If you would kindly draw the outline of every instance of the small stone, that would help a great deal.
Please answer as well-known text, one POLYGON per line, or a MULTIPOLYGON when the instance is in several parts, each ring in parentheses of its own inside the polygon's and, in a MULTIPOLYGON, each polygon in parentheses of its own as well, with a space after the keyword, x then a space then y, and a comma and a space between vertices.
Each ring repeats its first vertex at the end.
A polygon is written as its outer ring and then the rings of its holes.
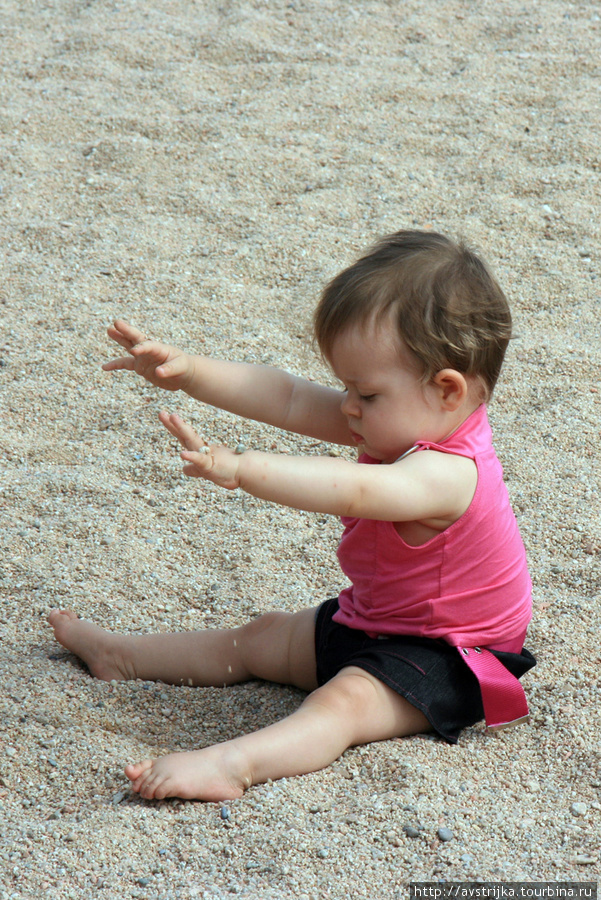
POLYGON ((235 449, 235 453, 239 455, 243 454, 246 450, 246 446, 242 444, 238 444, 235 449))
POLYGON ((147 886, 151 883, 151 879, 148 877, 142 877, 137 879, 137 883, 141 886, 147 886))
POLYGON ((419 830, 412 826, 407 824, 403 826, 403 830, 407 837, 411 838, 415 838, 419 837, 419 830))
POLYGON ((220 811, 220 815, 222 820, 229 820, 230 816, 230 811, 226 806, 222 806, 220 811))
POLYGON ((454 836, 451 830, 445 827, 438 828, 437 834, 439 839, 443 842, 447 842, 452 840, 454 836))
POLYGON ((583 816, 587 814, 588 808, 586 804, 582 802, 574 802, 570 808, 571 813, 575 816, 583 816))
POLYGON ((329 850, 326 848, 321 848, 318 852, 318 857, 324 859, 328 857, 329 855, 329 850))

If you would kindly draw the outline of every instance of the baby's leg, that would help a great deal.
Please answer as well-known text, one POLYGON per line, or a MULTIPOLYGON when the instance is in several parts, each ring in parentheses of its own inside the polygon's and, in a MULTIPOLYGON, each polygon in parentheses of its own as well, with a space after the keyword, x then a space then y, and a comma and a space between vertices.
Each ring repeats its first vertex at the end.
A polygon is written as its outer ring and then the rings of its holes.
POLYGON ((256 678, 291 684, 311 691, 316 685, 314 639, 314 610, 309 609, 295 614, 280 612, 267 613, 239 628, 165 634, 137 635, 114 634, 77 617, 73 612, 55 610, 50 613, 49 620, 60 643, 84 661, 94 676, 104 680, 159 680, 167 683, 200 686, 222 686, 256 678))
POLYGON ((334 761, 350 746, 432 730, 425 716, 408 702, 364 670, 349 666, 330 681, 309 695, 298 710, 285 719, 257 732, 197 751, 178 753, 128 766, 125 771, 134 789, 147 799, 161 799, 168 796, 216 801, 240 797, 249 786, 265 781, 317 771, 334 761))

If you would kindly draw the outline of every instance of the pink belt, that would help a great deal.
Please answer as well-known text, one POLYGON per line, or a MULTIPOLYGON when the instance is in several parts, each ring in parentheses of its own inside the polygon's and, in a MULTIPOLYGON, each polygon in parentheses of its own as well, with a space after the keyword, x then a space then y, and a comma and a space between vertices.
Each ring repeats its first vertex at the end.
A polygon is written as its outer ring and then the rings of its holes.
POLYGON ((471 648, 457 647, 464 661, 477 678, 480 686, 487 727, 490 730, 499 730, 512 727, 529 721, 529 709, 523 688, 519 680, 487 649, 476 647, 471 648))

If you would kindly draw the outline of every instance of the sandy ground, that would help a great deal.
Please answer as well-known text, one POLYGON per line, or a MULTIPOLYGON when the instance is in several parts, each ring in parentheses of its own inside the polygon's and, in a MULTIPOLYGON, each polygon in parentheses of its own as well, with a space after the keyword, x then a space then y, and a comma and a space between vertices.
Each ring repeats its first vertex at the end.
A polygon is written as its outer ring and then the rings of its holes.
POLYGON ((0 898, 225 898, 401 898, 411 880, 596 881, 600 874, 599 627, 600 242, 599 75, 601 12, 598 1, 417 0, 292 0, 0 0, 0 480, 0 667, 0 898), (222 740, 273 721, 298 705, 300 693, 255 683, 225 691, 97 682, 54 642, 44 620, 50 607, 67 605, 108 628, 142 631, 236 624, 275 605, 290 610, 317 603, 342 587, 334 556, 339 524, 327 518, 284 510, 183 479, 174 446, 155 420, 162 405, 180 409, 210 438, 285 451, 327 452, 327 448, 251 425, 99 368, 111 353, 104 329, 114 316, 124 316, 157 338, 221 357, 266 361, 319 378, 329 377, 306 341, 311 311, 323 283, 378 235, 403 227, 433 228, 467 238, 491 261, 513 304, 516 334, 491 412, 497 445, 530 558, 535 590, 535 613, 528 643, 540 664, 526 679, 533 724, 494 737, 479 726, 465 732, 457 748, 421 737, 356 749, 322 773, 255 788, 229 805, 142 801, 128 791, 122 765, 142 757, 222 740))

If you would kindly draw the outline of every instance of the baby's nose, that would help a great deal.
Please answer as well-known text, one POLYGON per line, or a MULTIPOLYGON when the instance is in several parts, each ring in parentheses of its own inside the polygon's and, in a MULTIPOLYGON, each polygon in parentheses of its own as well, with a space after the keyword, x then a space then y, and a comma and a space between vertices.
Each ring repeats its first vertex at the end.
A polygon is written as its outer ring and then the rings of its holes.
POLYGON ((359 414, 359 407, 356 401, 352 399, 347 391, 343 396, 341 404, 341 412, 346 416, 352 416, 357 417, 359 414))

